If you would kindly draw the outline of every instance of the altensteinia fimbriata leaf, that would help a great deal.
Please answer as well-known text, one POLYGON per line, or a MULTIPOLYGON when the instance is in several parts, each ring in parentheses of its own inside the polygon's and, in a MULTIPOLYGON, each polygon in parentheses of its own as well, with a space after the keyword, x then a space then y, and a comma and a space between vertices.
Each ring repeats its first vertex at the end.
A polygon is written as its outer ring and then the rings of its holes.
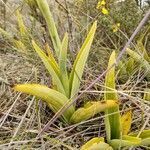
POLYGON ((121 116, 121 120, 122 130, 122 135, 127 135, 129 132, 131 127, 132 119, 132 114, 131 110, 129 111, 128 111, 124 114, 121 116))
MULTIPOLYGON (((105 112, 106 116, 105 118, 105 122, 106 126, 105 125, 107 137, 108 142, 111 139, 119 139, 121 135, 121 123, 119 109, 119 105, 116 106, 112 108, 107 109, 105 112)), ((105 91, 106 91, 104 95, 104 99, 108 101, 111 100, 118 101, 118 96, 116 91, 115 90, 115 85, 116 87, 115 80, 115 66, 110 69, 112 70, 110 70, 106 73, 105 82, 105 91), (111 91, 112 93, 109 92, 111 91)), ((108 64, 108 68, 110 68, 116 61, 115 51, 113 51, 110 57, 108 64)))
POLYGON ((97 26, 97 22, 94 22, 94 23, 91 28, 80 50, 79 51, 77 56, 73 65, 73 68, 71 72, 69 81, 70 83, 70 93, 71 93, 70 97, 72 97, 76 95, 79 89, 80 84, 82 76, 84 69, 89 53, 89 51, 91 47, 97 26))
POLYGON ((88 102, 91 103, 86 105, 89 105, 82 108, 77 109, 72 116, 70 120, 70 122, 74 123, 78 123, 89 119, 93 117, 95 115, 99 113, 104 111, 109 108, 114 107, 117 105, 118 105, 116 101, 110 100, 109 101, 105 101, 91 102, 92 103, 88 102))
POLYGON ((58 34, 57 29, 55 25, 55 23, 51 13, 50 10, 47 0, 36 0, 37 3, 40 10, 46 21, 50 35, 55 51, 57 56, 59 57, 60 52, 61 48, 61 41, 58 34))
POLYGON ((66 94, 68 98, 70 97, 69 84, 69 82, 67 70, 67 56, 68 42, 68 34, 66 33, 63 39, 62 44, 62 48, 60 52, 59 62, 60 72, 60 77, 65 90, 66 94))
MULTIPOLYGON (((19 84, 21 85, 17 84, 19 85, 14 86, 14 90, 28 94, 30 94, 42 99, 44 101, 45 101, 52 111, 53 110, 55 113, 64 106, 66 106, 70 101, 66 96, 59 92, 55 90, 49 88, 43 85, 35 84, 19 84)), ((74 107, 72 106, 66 110, 63 115, 66 121, 69 121, 70 118, 74 112, 74 107)))
POLYGON ((114 150, 118 150, 119 148, 123 148, 124 147, 128 148, 132 146, 140 146, 141 142, 141 138, 129 136, 128 135, 124 135, 123 134, 122 139, 114 139, 110 141, 110 145, 112 146, 114 150))
POLYGON ((94 138, 89 141, 82 146, 81 149, 82 150, 112 150, 114 149, 110 146, 108 146, 110 145, 104 142, 104 138, 98 137, 96 138, 94 138))
POLYGON ((64 88, 60 79, 60 72, 58 67, 57 69, 57 67, 53 61, 47 56, 46 55, 34 41, 32 41, 33 46, 35 50, 43 62, 46 68, 49 72, 52 77, 52 78, 54 85, 58 86, 57 87, 57 90, 62 93, 66 95, 64 88))

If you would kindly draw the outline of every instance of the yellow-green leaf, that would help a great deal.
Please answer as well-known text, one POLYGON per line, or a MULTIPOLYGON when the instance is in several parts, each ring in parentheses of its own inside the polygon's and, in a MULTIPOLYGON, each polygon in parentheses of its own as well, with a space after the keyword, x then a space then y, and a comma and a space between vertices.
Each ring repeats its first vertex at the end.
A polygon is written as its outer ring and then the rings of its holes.
POLYGON ((110 145, 115 149, 113 150, 117 150, 119 148, 128 147, 128 148, 132 146, 140 146, 141 144, 141 140, 142 142, 141 138, 134 137, 126 135, 125 135, 121 138, 123 139, 114 139, 110 141, 110 145))
POLYGON ((134 136, 135 137, 139 135, 140 138, 144 139, 149 138, 150 138, 150 130, 146 129, 148 130, 144 130, 139 134, 139 131, 128 134, 131 136, 134 136))
MULTIPOLYGON (((144 56, 140 56, 137 52, 135 52, 128 48, 127 50, 126 48, 126 52, 137 62, 141 64, 144 69, 148 70, 148 69, 150 66, 150 64, 142 57, 144 56)), ((149 71, 150 71, 150 70, 149 69, 149 71)))
POLYGON ((132 119, 132 114, 131 110, 129 111, 128 111, 124 114, 122 115, 124 116, 121 116, 122 132, 123 135, 127 135, 129 132, 131 127, 132 119))
POLYGON ((45 47, 46 49, 47 54, 49 58, 52 62, 55 67, 53 67, 59 69, 59 67, 54 57, 50 48, 48 44, 46 43, 45 47))
POLYGON ((62 48, 60 52, 59 63, 60 70, 61 80, 63 84, 67 97, 69 98, 70 94, 69 87, 69 82, 67 70, 67 56, 68 42, 68 34, 66 33, 63 39, 62 44, 62 48))
POLYGON ((145 88, 144 93, 143 99, 149 101, 150 101, 150 89, 146 89, 145 88))
POLYGON ((35 50, 36 51, 43 62, 46 68, 49 72, 52 77, 52 78, 54 85, 58 86, 57 87, 57 90, 62 93, 66 95, 64 88, 60 79, 60 72, 58 67, 57 69, 57 67, 53 61, 47 56, 46 55, 34 41, 32 43, 35 50))
POLYGON ((42 13, 42 14, 46 21, 50 35, 55 51, 57 56, 59 57, 60 52, 61 48, 61 42, 56 28, 54 20, 50 11, 50 10, 47 0, 36 0, 37 3, 39 8, 42 13))
POLYGON ((140 55, 136 52, 131 50, 132 49, 127 48, 126 51, 133 59, 141 65, 144 70, 145 68, 145 72, 147 72, 147 73, 146 77, 149 78, 150 78, 150 65, 148 61, 143 58, 144 57, 140 55))
MULTIPOLYGON (((47 104, 55 113, 65 105, 65 106, 70 102, 68 98, 66 96, 59 92, 49 88, 43 85, 35 84, 19 84, 21 85, 17 84, 19 85, 14 86, 14 90, 28 94, 33 95, 39 98, 40 98, 47 103, 47 104)), ((74 107, 72 106, 66 110, 63 115, 66 121, 69 121, 70 118, 74 112, 74 107)))
POLYGON ((141 41, 137 41, 137 45, 136 46, 138 50, 140 50, 145 60, 148 60, 146 61, 150 62, 150 58, 146 50, 146 49, 141 41))
POLYGON ((86 104, 85 107, 80 108, 75 111, 70 120, 70 122, 74 123, 78 123, 89 119, 93 117, 95 115, 103 111, 104 111, 109 108, 114 107, 117 105, 118 105, 116 101, 110 100, 108 101, 103 101, 93 102, 91 103, 90 101, 90 104, 86 104))
POLYGON ((110 146, 108 146, 110 145, 104 142, 104 138, 100 137, 97 137, 92 139, 91 140, 84 144, 81 148, 81 150, 112 150, 114 149, 110 146))
POLYGON ((126 67, 126 68, 128 75, 132 75, 131 74, 133 71, 135 66, 134 59, 130 57, 127 62, 126 67))
POLYGON ((23 41, 17 40, 13 40, 15 48, 17 49, 17 51, 27 54, 27 50, 25 46, 22 42, 23 41))
MULTIPOLYGON (((108 142, 111 139, 118 139, 120 138, 121 130, 121 123, 119 109, 119 105, 116 106, 112 108, 107 109, 105 112, 106 115, 105 120, 105 124, 107 125, 105 125, 107 137, 108 142)), ((115 66, 110 69, 112 70, 110 70, 106 73, 105 82, 105 91, 106 91, 104 95, 104 99, 108 101, 111 100, 118 101, 118 96, 116 91, 115 90, 115 85, 116 87, 115 80, 115 66), (112 93, 109 92, 111 91, 112 93)), ((115 51, 113 51, 110 57, 108 64, 108 70, 116 61, 115 51)))
POLYGON ((91 28, 87 36, 87 37, 84 42, 77 56, 73 65, 73 68, 70 75, 70 93, 71 93, 70 97, 72 97, 76 95, 79 89, 80 84, 82 76, 84 69, 89 53, 90 48, 93 41, 93 40, 97 26, 97 22, 94 22, 94 23, 91 28))

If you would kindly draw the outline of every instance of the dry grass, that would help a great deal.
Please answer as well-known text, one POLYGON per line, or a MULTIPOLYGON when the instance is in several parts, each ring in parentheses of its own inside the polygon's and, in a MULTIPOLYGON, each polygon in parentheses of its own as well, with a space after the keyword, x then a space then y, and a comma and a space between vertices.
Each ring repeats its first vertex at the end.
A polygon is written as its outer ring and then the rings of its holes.
MULTIPOLYGON (((43 84, 50 85, 50 80, 46 73, 42 73, 46 71, 45 70, 38 58, 35 62, 29 61, 25 58, 19 53, 11 50, 11 46, 7 42, 0 38, 0 111, 0 149, 20 149, 39 149, 70 150, 74 150, 78 149, 86 141, 92 138, 92 137, 101 136, 105 137, 104 118, 104 114, 100 114, 89 120, 84 122, 73 125, 62 124, 58 119, 40 138, 36 138, 39 132, 52 117, 54 114, 47 108, 45 104, 38 101, 34 97, 19 93, 13 91, 10 85, 18 83, 31 82, 37 82, 43 84)), ((150 102, 142 99, 144 88, 150 88, 150 83, 142 78, 142 72, 138 69, 138 76, 133 76, 128 79, 125 84, 119 84, 119 80, 117 87, 120 98, 121 113, 122 113, 131 108, 133 112, 132 131, 138 130, 140 132, 145 129, 150 129, 150 102)), ((84 78, 81 88, 81 92, 97 77, 99 73, 101 73, 105 70, 107 62, 107 58, 108 54, 104 53, 104 47, 101 45, 98 46, 101 48, 102 53, 97 54, 92 50, 89 61, 85 71, 84 78)), ((103 95, 104 84, 102 80, 96 83, 92 89, 86 92, 78 102, 79 106, 83 104, 86 100, 91 99, 101 99, 103 95)), ((150 149, 150 148, 146 147, 139 148, 135 148, 138 150, 150 149)), ((81 33, 78 35, 73 35, 79 37, 81 33)), ((73 46, 72 47, 78 45, 78 43, 73 46)))

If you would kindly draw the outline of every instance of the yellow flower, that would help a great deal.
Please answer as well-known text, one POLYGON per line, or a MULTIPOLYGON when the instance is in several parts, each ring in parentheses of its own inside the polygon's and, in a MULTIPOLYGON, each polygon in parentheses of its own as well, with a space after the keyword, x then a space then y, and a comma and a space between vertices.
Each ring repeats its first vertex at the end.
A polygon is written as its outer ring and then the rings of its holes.
POLYGON ((114 24, 112 27, 112 29, 114 33, 118 31, 120 26, 120 23, 116 23, 118 24, 114 24))
POLYGON ((100 9, 101 6, 105 6, 106 4, 105 0, 101 0, 103 1, 99 1, 97 4, 97 7, 95 8, 100 9))
POLYGON ((108 15, 110 13, 108 11, 104 6, 101 11, 104 15, 108 15))

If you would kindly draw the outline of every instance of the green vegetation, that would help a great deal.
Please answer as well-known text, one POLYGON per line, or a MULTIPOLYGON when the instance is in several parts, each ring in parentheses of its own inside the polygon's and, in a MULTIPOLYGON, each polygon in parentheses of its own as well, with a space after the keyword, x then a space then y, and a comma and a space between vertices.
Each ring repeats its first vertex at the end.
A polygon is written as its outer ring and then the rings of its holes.
POLYGON ((149 46, 150 28, 149 21, 147 21, 126 48, 123 57, 121 54, 125 44, 132 35, 134 31, 145 14, 149 10, 148 5, 143 7, 138 1, 130 0, 121 1, 115 0, 108 0, 90 1, 82 0, 73 2, 69 1, 60 2, 59 0, 52 2, 45 0, 22 0, 18 7, 13 12, 14 16, 9 18, 7 15, 9 6, 9 1, 5 0, 2 5, 2 12, 4 16, 0 25, 0 51, 0 76, 1 114, 0 126, 2 129, 0 132, 0 149, 45 149, 94 150, 149 149, 150 145, 149 107, 150 95, 150 59, 149 46), (6 23, 10 19, 10 26, 6 23), (12 60, 8 59, 12 56, 12 60))

